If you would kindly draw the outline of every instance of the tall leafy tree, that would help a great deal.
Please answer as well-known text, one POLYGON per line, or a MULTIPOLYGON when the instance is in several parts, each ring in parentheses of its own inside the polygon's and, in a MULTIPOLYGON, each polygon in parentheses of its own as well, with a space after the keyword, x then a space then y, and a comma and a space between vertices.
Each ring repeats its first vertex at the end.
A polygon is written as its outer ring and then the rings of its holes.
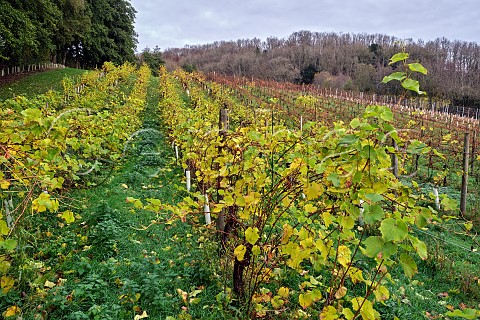
POLYGON ((24 63, 27 60, 31 53, 36 51, 39 45, 36 36, 35 26, 26 12, 16 3, 12 3, 9 1, 0 1, 0 66, 16 65, 24 63))
POLYGON ((134 29, 134 23, 136 11, 128 1, 124 0, 90 0, 87 3, 92 16, 91 19, 92 26, 90 31, 86 36, 83 46, 84 63, 91 68, 102 64, 106 61, 111 61, 119 64, 128 61, 134 61, 134 52, 137 42, 137 35, 134 29))
POLYGON ((148 65, 154 75, 157 76, 159 71, 160 66, 164 64, 164 62, 162 58, 162 54, 160 49, 157 45, 153 50, 147 47, 142 52, 139 56, 139 64, 144 64, 148 65))
POLYGON ((134 52, 137 41, 137 36, 134 29, 135 11, 128 0, 0 0, 0 67, 11 66, 48 61, 87 67, 94 67, 102 64, 106 61, 111 61, 119 64, 128 61, 134 61, 134 52))
POLYGON ((59 61, 63 64, 78 64, 82 58, 82 43, 84 43, 86 35, 91 31, 91 12, 87 8, 85 0, 54 0, 62 13, 62 19, 58 21, 58 31, 55 35, 54 38, 56 49, 51 60, 55 62, 59 61))

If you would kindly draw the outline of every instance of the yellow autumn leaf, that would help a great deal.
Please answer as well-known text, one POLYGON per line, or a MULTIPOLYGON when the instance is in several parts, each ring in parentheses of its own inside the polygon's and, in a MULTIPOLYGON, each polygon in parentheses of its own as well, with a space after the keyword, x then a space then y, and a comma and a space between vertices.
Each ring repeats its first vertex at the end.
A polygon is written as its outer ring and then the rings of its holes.
POLYGON ((4 235, 8 235, 9 233, 10 229, 7 225, 7 224, 4 220, 0 220, 0 236, 4 235))
POLYGON ((41 193, 37 199, 33 200, 32 205, 32 209, 37 212, 40 213, 40 212, 44 212, 48 209, 50 212, 54 212, 58 210, 59 204, 58 200, 54 199, 50 199, 50 194, 46 193, 41 193))
POLYGON ((7 256, 0 256, 0 274, 5 274, 11 266, 11 263, 7 260, 7 256))
POLYGON ((257 242, 260 237, 259 234, 259 230, 256 226, 255 228, 250 227, 246 229, 245 234, 246 241, 253 245, 257 242))
POLYGON ((333 221, 335 221, 335 217, 332 215, 327 211, 322 213, 322 217, 324 221, 325 226, 328 228, 333 221))
POLYGON ((250 213, 251 215, 250 209, 245 207, 245 208, 242 209, 244 210, 240 210, 239 215, 240 219, 244 220, 248 220, 250 217, 250 213))
POLYGON ((304 208, 307 213, 314 213, 317 209, 317 207, 316 207, 309 203, 310 204, 306 204, 304 208))
POLYGON ((4 317, 11 317, 21 313, 21 309, 17 306, 12 306, 8 308, 7 309, 3 314, 4 317))
POLYGON ((337 312, 337 310, 332 306, 326 306, 322 311, 320 315, 320 319, 323 320, 334 320, 339 318, 337 312))
POLYGON ((69 224, 75 221, 74 213, 72 211, 68 210, 61 214, 61 218, 68 224, 69 224))
POLYGON ((374 292, 375 297, 378 302, 385 301, 383 300, 387 300, 391 297, 390 296, 388 289, 384 286, 379 286, 374 292))
POLYGON ((376 319, 375 314, 375 310, 374 310, 372 302, 363 298, 364 297, 357 297, 351 300, 353 309, 357 311, 358 310, 360 309, 360 316, 361 314, 363 320, 374 320, 376 319))
POLYGON ((342 315, 344 315, 346 320, 353 320, 354 316, 354 313, 348 308, 344 308, 342 311, 342 315))
POLYGON ((351 260, 351 252, 349 248, 345 246, 339 246, 338 249, 338 262, 343 266, 347 268, 351 260))
POLYGON ((48 280, 46 280, 44 284, 44 287, 52 289, 50 288, 52 288, 56 286, 56 284, 55 283, 48 280))
POLYGON ((289 288, 283 287, 282 287, 278 289, 278 295, 283 298, 288 298, 289 294, 289 288))
POLYGON ((240 245, 236 247, 234 251, 234 255, 235 255, 238 261, 242 261, 244 260, 244 256, 246 252, 246 247, 244 245, 240 245))
POLYGON ((0 288, 1 288, 3 293, 5 294, 8 293, 13 286, 14 284, 14 279, 5 275, 0 278, 0 288))
POLYGON ((0 188, 5 190, 9 188, 10 184, 10 182, 6 180, 2 180, 1 182, 0 180, 0 188))
POLYGON ((321 185, 314 182, 313 182, 306 188, 305 193, 307 197, 308 200, 313 200, 319 197, 323 192, 323 188, 321 185))
POLYGON ((142 311, 144 312, 140 315, 136 315, 134 318, 134 320, 138 320, 142 319, 147 318, 149 317, 146 311, 142 311))
POLYGON ((306 293, 304 294, 300 294, 299 297, 299 302, 301 306, 305 309, 309 307, 313 304, 313 299, 310 293, 306 293))

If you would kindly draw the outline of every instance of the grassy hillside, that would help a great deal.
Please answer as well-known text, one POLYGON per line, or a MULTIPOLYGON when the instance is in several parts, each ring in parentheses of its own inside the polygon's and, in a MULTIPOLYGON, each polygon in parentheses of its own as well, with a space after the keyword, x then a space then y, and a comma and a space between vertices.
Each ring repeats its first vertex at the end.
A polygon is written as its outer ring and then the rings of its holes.
POLYGON ((62 79, 65 77, 78 77, 87 71, 84 70, 69 68, 64 69, 50 70, 50 71, 27 74, 22 74, 5 77, 0 77, 0 101, 20 95, 24 95, 28 97, 33 97, 36 95, 44 93, 50 90, 58 91, 62 90, 62 79))

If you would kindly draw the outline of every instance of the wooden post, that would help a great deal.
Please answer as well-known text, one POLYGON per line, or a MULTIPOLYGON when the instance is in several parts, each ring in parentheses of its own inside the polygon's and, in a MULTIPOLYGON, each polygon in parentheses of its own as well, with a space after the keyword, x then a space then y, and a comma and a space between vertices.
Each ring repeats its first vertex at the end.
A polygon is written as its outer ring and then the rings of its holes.
MULTIPOLYGON (((227 134, 228 129, 229 131, 228 110, 226 105, 224 105, 224 107, 220 110, 219 119, 219 127, 221 139, 222 142, 225 142, 227 134)), ((226 220, 226 211, 223 207, 221 211, 218 215, 218 216, 216 220, 216 224, 217 230, 222 232, 222 234, 225 230, 226 220)), ((217 180, 217 190, 220 188, 220 184, 222 177, 218 177, 217 180)), ((221 152, 221 146, 220 148, 219 146, 220 150, 221 152)), ((219 200, 221 196, 219 195, 219 200)))
MULTIPOLYGON (((397 179, 399 175, 398 172, 399 171, 398 164, 398 158, 396 154, 394 152, 391 157, 392 167, 394 176, 395 176, 397 179)), ((398 146, 395 140, 392 137, 392 145, 394 148, 396 153, 397 149, 398 151, 398 146)))
POLYGON ((467 195, 468 175, 469 163, 469 138, 470 134, 467 132, 465 133, 464 142, 463 167, 462 183, 461 190, 461 198, 460 209, 462 214, 465 215, 466 211, 467 195))
POLYGON ((476 142, 477 132, 475 131, 474 130, 473 135, 472 145, 471 152, 472 158, 470 171, 474 176, 474 170, 475 158, 476 146, 476 142))

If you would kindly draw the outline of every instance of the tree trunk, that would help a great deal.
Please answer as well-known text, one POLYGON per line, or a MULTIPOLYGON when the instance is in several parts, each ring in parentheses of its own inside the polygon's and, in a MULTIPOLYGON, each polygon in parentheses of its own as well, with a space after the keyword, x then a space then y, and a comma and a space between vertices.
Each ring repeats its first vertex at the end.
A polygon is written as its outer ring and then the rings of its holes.
POLYGON ((241 299, 245 298, 245 290, 244 271, 246 267, 250 264, 252 246, 249 242, 246 245, 246 250, 243 261, 240 261, 235 257, 233 276, 233 292, 241 299))

